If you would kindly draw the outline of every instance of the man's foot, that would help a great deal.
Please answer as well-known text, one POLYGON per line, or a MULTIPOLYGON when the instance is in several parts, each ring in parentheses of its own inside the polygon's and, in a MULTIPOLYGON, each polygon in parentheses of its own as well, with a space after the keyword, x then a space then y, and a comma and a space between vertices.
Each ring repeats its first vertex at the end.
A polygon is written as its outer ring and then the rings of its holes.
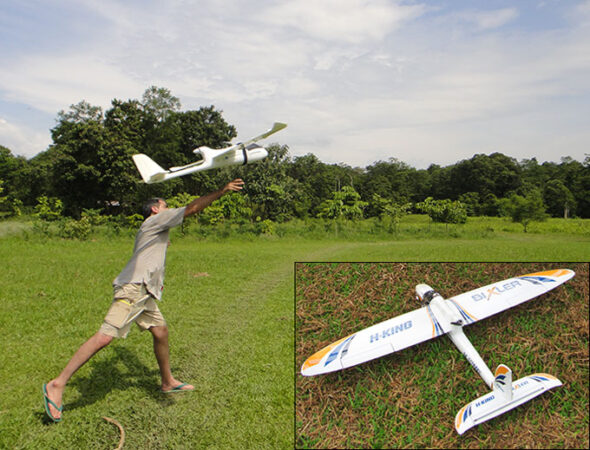
POLYGON ((61 421, 61 415, 63 407, 62 404, 62 397, 65 386, 60 387, 56 385, 55 379, 48 383, 43 385, 43 389, 45 406, 45 410, 48 416, 52 421, 57 422, 61 421))
POLYGON ((161 390, 164 393, 174 393, 181 392, 190 391, 194 390, 194 386, 191 385, 187 383, 183 383, 175 382, 176 383, 172 383, 165 385, 163 383, 161 390))

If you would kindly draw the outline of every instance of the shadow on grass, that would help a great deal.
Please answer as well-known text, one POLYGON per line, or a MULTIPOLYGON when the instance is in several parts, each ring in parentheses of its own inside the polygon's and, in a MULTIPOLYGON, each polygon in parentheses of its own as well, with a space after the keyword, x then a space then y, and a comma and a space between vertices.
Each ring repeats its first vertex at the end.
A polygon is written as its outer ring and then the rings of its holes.
MULTIPOLYGON (((131 351, 124 347, 118 346, 109 346, 101 352, 110 352, 112 356, 102 360, 89 362, 91 369, 90 374, 84 377, 74 375, 73 380, 69 383, 69 387, 75 387, 81 395, 76 401, 66 404, 64 409, 71 410, 87 406, 103 399, 112 391, 126 391, 130 388, 137 388, 142 389, 151 397, 159 402, 163 407, 175 402, 160 392, 160 374, 159 369, 149 368, 131 351)), ((156 363, 154 356, 154 364, 156 363)))

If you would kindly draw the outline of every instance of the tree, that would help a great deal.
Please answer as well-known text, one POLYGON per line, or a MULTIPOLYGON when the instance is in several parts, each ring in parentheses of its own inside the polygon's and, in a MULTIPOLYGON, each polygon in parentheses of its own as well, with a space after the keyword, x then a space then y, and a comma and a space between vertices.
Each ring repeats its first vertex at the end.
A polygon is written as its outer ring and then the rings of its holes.
POLYGON ((371 199, 373 194, 377 194, 383 198, 389 199, 395 202, 400 203, 406 202, 411 199, 416 191, 415 181, 416 170, 405 163, 391 157, 387 162, 380 161, 366 168, 360 192, 364 199, 371 199))
POLYGON ((363 210, 369 203, 362 201, 360 195, 350 186, 345 186, 339 191, 332 192, 332 199, 328 199, 323 202, 320 213, 318 215, 319 217, 331 219, 337 219, 342 218, 350 220, 357 220, 363 218, 363 210))
MULTIPOLYGON (((214 149, 226 147, 237 134, 235 127, 227 123, 220 112, 213 105, 195 110, 173 113, 163 125, 159 139, 160 144, 153 146, 153 153, 147 153, 155 160, 171 166, 178 166, 194 162, 197 158, 193 150, 201 146, 206 146, 214 149), (177 141, 173 150, 169 148, 173 141, 177 141), (175 157, 174 162, 169 158, 175 157)), ((207 192, 218 188, 220 184, 227 182, 228 171, 215 171, 213 172, 201 172, 190 175, 179 180, 183 190, 187 192, 207 192), (225 178, 219 178, 223 174, 225 178)))
POLYGON ((552 216, 557 217, 561 216, 565 218, 569 218, 570 211, 575 209, 576 203, 573 195, 569 189, 564 185, 562 181, 557 179, 548 181, 544 190, 543 197, 548 211, 552 216))
POLYGON ((136 168, 132 161, 132 155, 144 151, 145 143, 145 123, 149 121, 149 116, 143 109, 140 103, 136 100, 123 101, 114 99, 111 108, 106 112, 103 124, 105 133, 103 145, 97 148, 96 157, 94 163, 100 174, 99 178, 102 194, 97 200, 101 207, 113 209, 112 204, 116 204, 123 213, 130 213, 134 205, 142 200, 138 198, 138 187, 139 180, 136 168))
POLYGON ((171 94, 170 90, 162 87, 150 86, 143 94, 141 103, 147 114, 151 115, 156 121, 161 122, 165 121, 173 112, 180 111, 181 103, 179 99, 171 94))
POLYGON ((338 177, 337 170, 322 162, 314 155, 310 153, 303 156, 294 157, 292 162, 288 165, 286 174, 295 180, 299 181, 300 188, 299 202, 296 208, 296 215, 300 217, 315 216, 319 212, 319 208, 322 202, 330 196, 334 189, 338 177))
POLYGON ((423 202, 416 204, 416 208, 429 215, 433 222, 445 223, 446 224, 452 223, 459 224, 465 223, 467 219, 467 214, 465 206, 460 201, 452 201, 448 199, 440 200, 435 200, 431 197, 429 197, 423 202))
POLYGON ((27 162, 25 158, 20 156, 14 156, 10 149, 0 145, 0 177, 4 182, 4 195, 7 196, 7 202, 11 203, 13 198, 21 200, 28 195, 30 186, 28 177, 26 172, 27 166, 27 162))
MULTIPOLYGON (((8 198, 5 196, 0 195, 0 209, 2 209, 7 202, 8 198)), ((1 178, 0 181, 0 194, 2 194, 4 190, 3 186, 4 182, 1 178)))
POLYGON ((82 210, 117 206, 118 211, 126 213, 144 198, 151 196, 171 196, 180 192, 194 192, 209 191, 219 186, 213 174, 201 174, 170 181, 164 185, 148 186, 141 183, 131 157, 135 153, 145 153, 164 167, 183 165, 196 160, 192 150, 199 145, 206 145, 212 148, 224 147, 236 134, 235 128, 226 123, 221 114, 212 106, 195 111, 179 112, 180 102, 168 89, 152 86, 146 90, 141 101, 113 99, 111 108, 103 115, 102 110, 83 101, 58 114, 58 122, 52 133, 54 143, 46 153, 52 157, 38 159, 48 163, 46 173, 50 182, 45 191, 63 199, 66 214, 79 216, 82 210))
POLYGON ((193 157, 192 150, 200 146, 206 146, 212 148, 222 148, 228 146, 231 140, 237 136, 237 132, 235 127, 229 124, 223 119, 222 112, 217 110, 213 105, 206 107, 201 107, 197 110, 188 111, 175 115, 175 120, 177 120, 180 126, 181 136, 181 149, 183 153, 193 157))
POLYGON ((573 192, 577 205, 577 216, 585 218, 590 218, 590 164, 587 164, 584 170, 576 180, 573 186, 573 192))
POLYGON ((431 187, 428 196, 432 197, 436 199, 449 198, 453 195, 451 180, 451 167, 441 167, 435 164, 431 164, 427 170, 430 180, 431 187))
POLYGON ((245 181, 245 192, 253 212, 252 214, 255 219, 268 220, 283 222, 295 217, 295 205, 299 203, 303 193, 298 181, 287 175, 287 170, 289 159, 288 146, 272 144, 267 147, 268 157, 251 165, 232 167, 218 173, 224 174, 225 179, 240 177, 245 181))
POLYGON ((79 101, 79 103, 70 105, 70 109, 67 111, 62 110, 58 112, 58 122, 65 124, 67 123, 72 124, 76 124, 90 122, 98 122, 102 121, 102 108, 98 106, 93 106, 85 100, 79 101))
POLYGON ((500 198, 505 196, 509 192, 513 191, 519 187, 521 182, 520 173, 520 167, 515 159, 504 155, 500 153, 494 153, 488 156, 484 154, 477 154, 468 160, 464 160, 454 165, 450 169, 450 175, 449 179, 451 194, 450 198, 457 198, 462 194, 468 192, 478 192, 481 196, 491 193, 500 198))
POLYGON ((478 192, 467 192, 459 196, 459 201, 464 205, 469 216, 475 216, 479 215, 480 211, 480 196, 478 192))
POLYGON ((546 220, 545 207, 540 191, 532 188, 526 196, 522 196, 514 193, 508 198, 500 199, 500 211, 505 215, 511 217, 512 221, 523 225, 524 232, 526 233, 528 225, 534 221, 541 221, 546 220))
POLYGON ((388 227, 388 231, 391 232, 397 233, 399 224, 402 218, 412 206, 411 203, 400 204, 383 198, 377 194, 373 194, 372 202, 370 202, 369 206, 372 210, 374 216, 378 216, 381 224, 388 227))
POLYGON ((97 155, 102 152, 105 141, 105 130, 102 122, 92 120, 73 122, 62 119, 52 131, 54 142, 55 159, 51 171, 53 189, 59 198, 63 199, 65 214, 79 216, 83 208, 93 209, 97 207, 100 200, 106 200, 101 183, 101 169, 97 164, 97 155))

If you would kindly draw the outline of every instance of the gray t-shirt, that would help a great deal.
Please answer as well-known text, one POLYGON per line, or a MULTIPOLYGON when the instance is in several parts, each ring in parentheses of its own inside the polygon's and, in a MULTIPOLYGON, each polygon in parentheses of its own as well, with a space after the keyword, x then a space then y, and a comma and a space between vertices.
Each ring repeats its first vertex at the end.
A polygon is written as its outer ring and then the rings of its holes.
POLYGON ((128 283, 144 283, 148 292, 160 301, 163 287, 165 268, 165 260, 169 237, 169 229, 179 225, 183 222, 185 207, 181 208, 167 209, 147 218, 142 224, 136 235, 132 257, 122 271, 113 282, 113 285, 121 286, 128 283))

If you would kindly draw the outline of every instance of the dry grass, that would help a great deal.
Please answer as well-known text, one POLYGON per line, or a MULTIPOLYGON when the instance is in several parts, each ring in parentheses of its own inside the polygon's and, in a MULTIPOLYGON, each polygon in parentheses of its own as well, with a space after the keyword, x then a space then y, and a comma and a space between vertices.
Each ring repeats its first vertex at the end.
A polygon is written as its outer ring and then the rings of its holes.
POLYGON ((588 448, 588 264, 476 263, 297 263, 296 268, 296 373, 307 357, 331 342, 366 327, 419 307, 414 298, 414 285, 423 282, 429 284, 446 297, 518 275, 561 267, 573 268, 577 275, 564 285, 540 297, 466 328, 466 334, 493 371, 500 362, 512 367, 515 379, 537 372, 547 372, 560 378, 564 385, 514 410, 470 430, 463 437, 456 434, 453 424, 456 412, 465 404, 487 391, 487 387, 449 340, 445 338, 433 340, 374 361, 336 373, 309 378, 296 375, 296 446, 318 448, 443 447, 460 448, 588 448))

